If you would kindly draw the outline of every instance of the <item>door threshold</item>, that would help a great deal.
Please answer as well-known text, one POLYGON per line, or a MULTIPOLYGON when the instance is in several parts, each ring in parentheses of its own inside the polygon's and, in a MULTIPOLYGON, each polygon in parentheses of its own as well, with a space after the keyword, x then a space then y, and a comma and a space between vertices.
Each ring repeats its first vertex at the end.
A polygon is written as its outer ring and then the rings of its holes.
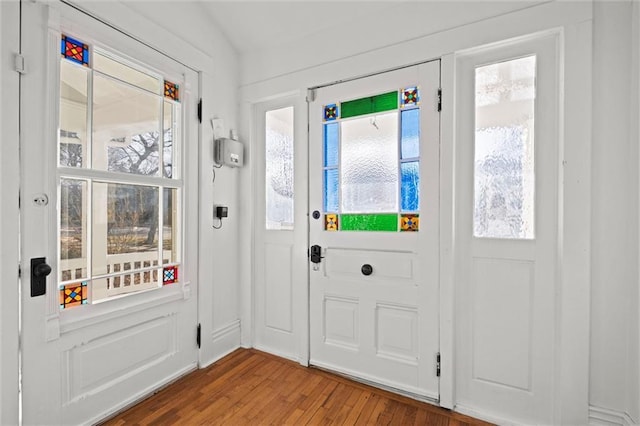
POLYGON ((435 406, 440 407, 439 398, 435 398, 398 388, 388 385, 356 376, 337 370, 331 368, 327 366, 322 366, 317 364, 313 364, 312 361, 309 361, 309 368, 315 369, 339 376, 347 379, 353 381, 393 393, 398 395, 403 396, 422 402, 428 403, 435 406))

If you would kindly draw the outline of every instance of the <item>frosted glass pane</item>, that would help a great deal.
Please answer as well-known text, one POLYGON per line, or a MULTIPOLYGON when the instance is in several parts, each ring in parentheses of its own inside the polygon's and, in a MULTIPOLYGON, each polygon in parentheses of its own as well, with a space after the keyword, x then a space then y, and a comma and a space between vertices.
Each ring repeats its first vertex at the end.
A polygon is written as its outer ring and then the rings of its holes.
POLYGON ((294 117, 293 106, 266 112, 265 165, 266 229, 271 230, 293 229, 294 221, 294 154, 293 123, 294 117))
POLYGON ((341 182, 342 194, 341 205, 343 213, 363 213, 398 212, 398 111, 382 114, 342 122, 341 165, 341 182))
POLYGON ((329 169, 324 171, 324 186, 325 190, 324 203, 324 212, 338 212, 338 169, 329 169))
POLYGON ((339 136, 339 124, 337 123, 324 124, 324 166, 326 167, 337 166, 338 162, 339 136))
POLYGON ((534 163, 535 56, 480 67, 476 69, 476 113, 474 183, 474 233, 475 237, 534 239, 534 196, 535 188, 534 163))
POLYGON ((420 181, 419 168, 419 162, 415 162, 401 163, 401 207, 403 211, 419 211, 419 185, 420 181))
POLYGON ((406 110, 402 111, 401 116, 401 158, 405 159, 412 158, 416 158, 420 156, 419 149, 420 121, 420 111, 417 107, 416 109, 406 110))

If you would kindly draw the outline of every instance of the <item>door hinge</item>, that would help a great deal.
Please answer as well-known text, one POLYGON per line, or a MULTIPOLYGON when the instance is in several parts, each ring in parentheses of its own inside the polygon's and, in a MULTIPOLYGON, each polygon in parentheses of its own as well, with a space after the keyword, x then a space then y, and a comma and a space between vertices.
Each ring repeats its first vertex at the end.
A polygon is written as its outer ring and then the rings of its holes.
POLYGON ((21 278, 21 267, 19 263, 18 268, 18 278, 21 278))
POLYGON ((440 377, 441 373, 441 356, 439 352, 436 355, 436 376, 439 377, 440 377))
POLYGON ((202 99, 200 99, 197 106, 197 112, 199 123, 202 123, 202 99))
POLYGON ((25 74, 26 72, 26 65, 24 56, 20 54, 14 54, 14 70, 20 74, 25 74))
POLYGON ((437 94, 437 111, 440 112, 441 112, 442 108, 442 90, 443 89, 439 88, 437 94))
POLYGON ((307 91, 306 102, 310 103, 315 101, 316 97, 316 89, 308 89, 307 91))
POLYGON ((201 346, 201 324, 198 324, 197 329, 197 333, 196 340, 198 348, 202 347, 201 346))

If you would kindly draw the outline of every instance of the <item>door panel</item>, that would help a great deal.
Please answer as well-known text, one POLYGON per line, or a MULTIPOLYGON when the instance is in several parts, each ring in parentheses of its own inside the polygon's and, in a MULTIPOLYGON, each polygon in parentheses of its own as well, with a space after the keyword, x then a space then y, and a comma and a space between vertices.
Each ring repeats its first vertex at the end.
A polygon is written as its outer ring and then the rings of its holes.
POLYGON ((432 400, 439 398, 436 364, 438 349, 438 264, 439 113, 436 106, 439 83, 439 61, 425 64, 319 89, 315 101, 310 103, 310 211, 323 212, 310 218, 310 244, 322 247, 320 263, 310 263, 310 360, 312 364, 432 400))
MULTIPOLYGON (((197 73, 64 4, 22 3, 22 50, 31 68, 21 78, 21 182, 22 354, 22 408, 24 424, 91 424, 197 366, 196 328, 197 210, 181 208, 176 199, 182 200, 181 206, 197 203, 197 169, 183 166, 197 163, 197 121, 195 112, 198 90, 197 73), (89 67, 73 62, 73 68, 89 82, 83 87, 60 81, 62 33, 81 38, 90 56, 98 50, 116 52, 119 59, 151 71, 158 81, 162 76, 180 84, 179 105, 165 106, 164 122, 156 120, 158 134, 147 137, 157 148, 144 153, 150 156, 162 149, 163 167, 148 173, 139 168, 136 177, 113 168, 134 166, 121 158, 100 170, 100 157, 112 159, 116 152, 122 152, 123 141, 142 143, 141 129, 147 114, 131 105, 152 93, 130 89, 138 83, 120 82, 109 91, 93 92, 89 67), (112 118, 120 119, 117 96, 130 92, 127 119, 135 125, 119 129, 124 139, 107 139, 105 148, 91 150, 91 139, 103 137, 101 123, 91 120, 95 114, 81 105, 85 98, 104 114, 112 106, 112 118), (147 217, 115 217, 108 201, 142 205, 144 201, 123 195, 132 191, 117 184, 129 182, 139 186, 154 185, 155 213, 127 207, 120 210, 151 214, 147 217), (126 235, 114 231, 120 224, 147 223, 148 230, 135 230, 127 237, 151 247, 143 252, 152 258, 140 258, 141 250, 114 253, 115 248, 97 245, 124 241, 126 235), (30 259, 43 256, 52 269, 43 295, 31 297, 30 259), (84 202, 70 202, 68 181, 84 181, 76 190, 84 202), (67 233, 82 239, 76 251, 70 243, 60 244, 59 235, 66 238, 67 233), (101 272, 86 256, 103 259, 101 272), (80 122, 93 127, 93 132, 77 130, 80 122), (59 125, 62 112, 76 111, 73 118, 66 117, 59 125), (70 230, 73 215, 84 224, 70 230), (177 147, 179 140, 189 141, 182 151, 177 147), (81 156, 83 166, 71 156, 72 152, 81 156), (61 296, 60 282, 65 283, 65 297, 61 296), (93 169, 86 166, 93 153, 93 169), (170 140, 173 153, 167 161, 170 140), (68 206, 78 208, 71 214, 68 206), (174 228, 181 221, 185 227, 174 228), (99 292, 97 283, 105 284, 99 292), (171 137, 164 131, 170 127, 171 137)), ((154 105, 166 104, 159 84, 154 105)), ((111 75, 118 72, 112 65, 111 75)))
POLYGON ((506 418, 526 424, 549 424, 553 422, 554 369, 556 301, 556 261, 558 245, 557 211, 558 187, 558 69, 555 35, 471 53, 457 59, 457 122, 456 247, 456 400, 459 410, 480 413, 499 413, 506 418))

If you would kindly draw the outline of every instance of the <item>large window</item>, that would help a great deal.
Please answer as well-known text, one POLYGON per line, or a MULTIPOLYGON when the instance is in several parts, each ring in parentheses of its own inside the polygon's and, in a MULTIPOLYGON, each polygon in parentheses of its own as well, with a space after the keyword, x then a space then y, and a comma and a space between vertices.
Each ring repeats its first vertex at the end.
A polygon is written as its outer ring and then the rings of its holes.
POLYGON ((178 282, 180 262, 180 221, 182 182, 180 174, 181 128, 180 87, 155 71, 127 60, 116 53, 90 46, 76 39, 62 35, 61 43, 60 82, 60 113, 58 147, 59 219, 59 262, 60 308, 105 301, 115 296, 156 288, 178 282))

